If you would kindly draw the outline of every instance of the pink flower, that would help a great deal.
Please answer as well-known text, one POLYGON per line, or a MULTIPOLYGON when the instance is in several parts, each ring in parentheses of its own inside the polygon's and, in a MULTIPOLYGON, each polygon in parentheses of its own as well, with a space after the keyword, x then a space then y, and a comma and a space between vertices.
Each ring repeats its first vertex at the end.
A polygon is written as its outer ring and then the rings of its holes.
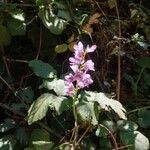
POLYGON ((94 52, 96 50, 97 46, 95 45, 94 45, 90 47, 88 46, 87 45, 86 52, 87 53, 94 52))
POLYGON ((95 70, 94 67, 94 62, 91 60, 87 60, 84 65, 84 70, 87 71, 89 70, 94 71, 95 70))
POLYGON ((87 87, 91 84, 93 83, 93 79, 92 81, 90 74, 87 74, 87 73, 89 70, 94 71, 94 64, 92 60, 87 60, 86 62, 85 57, 86 53, 94 52, 96 48, 96 45, 90 46, 92 47, 86 46, 88 47, 84 50, 83 44, 80 42, 78 42, 78 44, 74 46, 75 51, 74 53, 74 57, 70 57, 69 59, 70 63, 70 67, 73 71, 73 73, 69 73, 71 74, 65 76, 65 78, 66 92, 68 96, 73 96, 75 89, 76 88, 83 89, 81 88, 87 87))

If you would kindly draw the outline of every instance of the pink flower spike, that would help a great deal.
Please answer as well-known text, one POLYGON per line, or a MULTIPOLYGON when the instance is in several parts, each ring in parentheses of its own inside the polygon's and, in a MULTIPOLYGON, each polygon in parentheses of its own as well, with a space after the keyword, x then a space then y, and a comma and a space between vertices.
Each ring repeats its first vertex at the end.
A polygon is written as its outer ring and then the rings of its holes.
POLYGON ((94 71, 95 70, 94 67, 94 62, 91 60, 87 60, 84 65, 84 70, 87 71, 89 70, 94 71))
POLYGON ((86 51, 87 53, 94 52, 96 50, 97 46, 95 45, 90 46, 92 47, 87 46, 86 51))
POLYGON ((78 65, 71 65, 70 67, 73 71, 75 73, 78 71, 79 67, 78 65))
POLYGON ((84 50, 82 42, 79 41, 78 44, 74 45, 74 48, 76 51, 83 52, 83 48, 84 50))

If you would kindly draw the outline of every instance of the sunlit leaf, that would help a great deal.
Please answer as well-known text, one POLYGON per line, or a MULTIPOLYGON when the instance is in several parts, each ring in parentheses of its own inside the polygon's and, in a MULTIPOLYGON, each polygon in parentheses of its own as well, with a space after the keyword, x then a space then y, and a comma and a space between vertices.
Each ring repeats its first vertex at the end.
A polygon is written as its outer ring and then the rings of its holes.
POLYGON ((126 132, 120 132, 120 138, 123 144, 129 146, 128 149, 131 150, 148 150, 149 148, 149 142, 148 138, 143 135, 143 134, 138 131, 130 132, 124 131, 126 132))
POLYGON ((60 18, 56 16, 50 16, 50 14, 49 10, 45 10, 44 6, 42 6, 41 8, 40 6, 39 12, 39 16, 42 20, 42 21, 46 28, 47 27, 51 32, 52 33, 58 35, 62 33, 65 28, 67 24, 67 22, 63 19, 60 18))
POLYGON ((52 66, 47 63, 45 63, 40 60, 33 60, 29 62, 29 67, 33 70, 36 75, 42 78, 54 78, 56 75, 56 71, 52 66))
POLYGON ((101 109, 103 109, 107 111, 110 111, 111 109, 115 111, 113 112, 116 112, 120 118, 125 119, 126 119, 125 113, 126 111, 122 105, 119 101, 115 100, 112 99, 107 97, 104 93, 91 92, 87 91, 89 92, 86 91, 85 93, 85 97, 82 98, 89 100, 87 101, 93 101, 98 102, 99 105, 101 109))
POLYGON ((131 121, 125 120, 121 120, 117 121, 117 128, 122 131, 132 131, 137 130, 138 126, 137 124, 131 121))
POLYGON ((94 125, 98 124, 99 109, 98 108, 97 104, 92 102, 79 102, 77 105, 77 112, 79 115, 82 121, 86 121, 94 125))
POLYGON ((28 123, 29 125, 35 122, 36 121, 41 120, 44 116, 45 118, 45 116, 47 112, 49 107, 53 110, 55 110, 57 114, 61 114, 64 110, 66 110, 70 109, 72 103, 73 102, 64 97, 59 96, 59 97, 49 93, 44 93, 46 94, 43 94, 35 101, 33 103, 30 107, 30 109, 28 111, 28 123))
POLYGON ((49 132, 46 131, 46 130, 38 128, 35 128, 32 132, 30 138, 30 142, 29 142, 31 146, 32 144, 32 142, 35 141, 47 141, 47 143, 50 139, 50 135, 49 132))
POLYGON ((40 120, 44 117, 45 117, 48 110, 49 105, 52 98, 53 100, 54 96, 48 93, 44 93, 46 94, 41 95, 37 100, 33 102, 28 111, 28 123, 29 125, 35 122, 36 121, 40 120))
POLYGON ((37 150, 48 150, 53 149, 51 148, 55 145, 54 144, 53 142, 41 141, 33 141, 33 147, 37 150))
POLYGON ((108 134, 110 134, 110 132, 113 133, 116 131, 116 127, 114 122, 112 121, 102 121, 104 122, 100 123, 101 124, 97 129, 95 134, 97 135, 95 136, 102 137, 107 137, 108 134))
POLYGON ((64 85, 64 80, 60 79, 56 80, 58 79, 55 79, 51 81, 45 80, 44 80, 42 85, 39 87, 42 88, 43 87, 49 89, 50 90, 54 90, 55 91, 57 95, 66 95, 65 84, 64 85))
POLYGON ((25 19, 23 11, 20 9, 16 9, 14 10, 9 12, 9 13, 13 18, 18 20, 21 21, 25 21, 25 19))

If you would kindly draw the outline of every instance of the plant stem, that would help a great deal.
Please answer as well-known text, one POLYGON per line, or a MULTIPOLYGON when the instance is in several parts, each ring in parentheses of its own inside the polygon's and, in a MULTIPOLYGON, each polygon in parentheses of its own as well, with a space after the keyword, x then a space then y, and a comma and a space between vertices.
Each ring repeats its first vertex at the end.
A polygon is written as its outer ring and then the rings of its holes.
POLYGON ((78 129, 77 116, 76 104, 75 103, 77 99, 77 91, 78 91, 76 88, 75 93, 73 97, 73 113, 75 121, 75 126, 73 134, 74 134, 73 145, 74 149, 76 146, 78 134, 78 129))

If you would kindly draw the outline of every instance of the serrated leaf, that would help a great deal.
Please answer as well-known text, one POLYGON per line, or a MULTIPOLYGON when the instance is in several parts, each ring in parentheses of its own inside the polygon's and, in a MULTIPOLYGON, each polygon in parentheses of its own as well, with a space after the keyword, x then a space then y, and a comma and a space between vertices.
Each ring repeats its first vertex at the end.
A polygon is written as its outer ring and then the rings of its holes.
POLYGON ((96 103, 90 102, 86 103, 88 102, 79 102, 77 105, 77 112, 79 115, 82 121, 86 121, 94 125, 98 124, 98 121, 99 111, 97 106, 96 103))
POLYGON ((55 50, 56 53, 63 53, 67 51, 68 47, 68 45, 66 44, 59 44, 61 45, 56 45, 55 50))
POLYGON ((0 132, 2 132, 2 133, 7 131, 15 127, 15 123, 14 120, 10 119, 5 119, 3 123, 0 124, 0 132))
POLYGON ((138 117, 139 115, 138 121, 140 126, 144 128, 146 128, 150 127, 150 110, 142 110, 138 111, 138 117))
POLYGON ((138 129, 138 125, 134 122, 126 120, 120 120, 118 121, 117 122, 117 128, 122 131, 133 131, 138 129))
POLYGON ((8 17, 7 21, 7 25, 9 33, 13 36, 20 35, 25 35, 26 31, 26 24, 23 22, 17 19, 11 18, 13 17, 8 17))
POLYGON ((73 104, 72 99, 68 99, 65 97, 61 96, 57 97, 59 96, 54 96, 53 99, 51 99, 49 107, 53 110, 54 110, 57 112, 55 113, 59 115, 63 113, 61 112, 68 110, 72 108, 72 102, 73 104))
POLYGON ((112 121, 104 121, 100 124, 103 126, 99 126, 96 131, 96 133, 95 131, 96 136, 101 137, 107 137, 108 133, 109 135, 111 131, 113 134, 116 130, 116 126, 114 122, 112 121))
POLYGON ((28 123, 29 125, 37 121, 43 119, 41 118, 45 117, 46 113, 47 113, 50 102, 54 95, 48 94, 50 93, 44 93, 46 94, 42 94, 37 100, 33 102, 28 111, 28 123))
POLYGON ((148 150, 149 148, 149 142, 148 138, 143 135, 143 134, 138 131, 130 132, 126 132, 126 131, 124 132, 120 132, 120 138, 123 144, 126 145, 131 145, 127 148, 130 150, 148 150))
POLYGON ((31 146, 33 143, 33 141, 47 141, 47 143, 50 139, 50 135, 46 130, 37 128, 33 130, 30 137, 29 145, 31 146))
POLYGON ((85 97, 83 97, 89 101, 93 101, 98 102, 99 105, 101 109, 103 109, 107 111, 110 111, 111 109, 118 114, 119 117, 126 120, 126 118, 125 114, 126 110, 125 109, 119 101, 108 98, 105 94, 101 92, 102 93, 91 92, 87 91, 89 92, 86 91, 85 93, 85 97))
POLYGON ((31 142, 33 143, 33 148, 34 146, 35 150, 51 150, 53 148, 54 144, 53 142, 41 141, 35 141, 31 142))
POLYGON ((35 122, 36 121, 41 120, 44 116, 45 118, 45 116, 47 112, 49 107, 57 112, 57 114, 61 114, 64 110, 66 110, 70 109, 70 107, 72 103, 71 101, 64 97, 59 97, 52 94, 46 93, 44 94, 43 94, 34 102, 33 103, 30 107, 28 111, 28 123, 29 125, 35 122))
POLYGON ((36 75, 42 78, 55 78, 56 76, 56 71, 52 66, 47 63, 45 63, 40 60, 33 60, 29 62, 29 67, 33 70, 36 75))
POLYGON ((6 27, 2 25, 0 25, 0 35, 1 33, 0 40, 0 46, 8 46, 9 45, 11 41, 11 37, 6 27))
POLYGON ((65 96, 66 94, 65 86, 64 81, 65 80, 59 79, 60 80, 55 79, 51 81, 45 80, 44 80, 42 85, 39 87, 42 88, 43 87, 49 89, 50 90, 54 90, 57 95, 60 95, 65 96))
POLYGON ((13 135, 8 135, 4 136, 4 137, 0 139, 0 150, 13 150, 13 148, 16 143, 16 141, 13 135))

